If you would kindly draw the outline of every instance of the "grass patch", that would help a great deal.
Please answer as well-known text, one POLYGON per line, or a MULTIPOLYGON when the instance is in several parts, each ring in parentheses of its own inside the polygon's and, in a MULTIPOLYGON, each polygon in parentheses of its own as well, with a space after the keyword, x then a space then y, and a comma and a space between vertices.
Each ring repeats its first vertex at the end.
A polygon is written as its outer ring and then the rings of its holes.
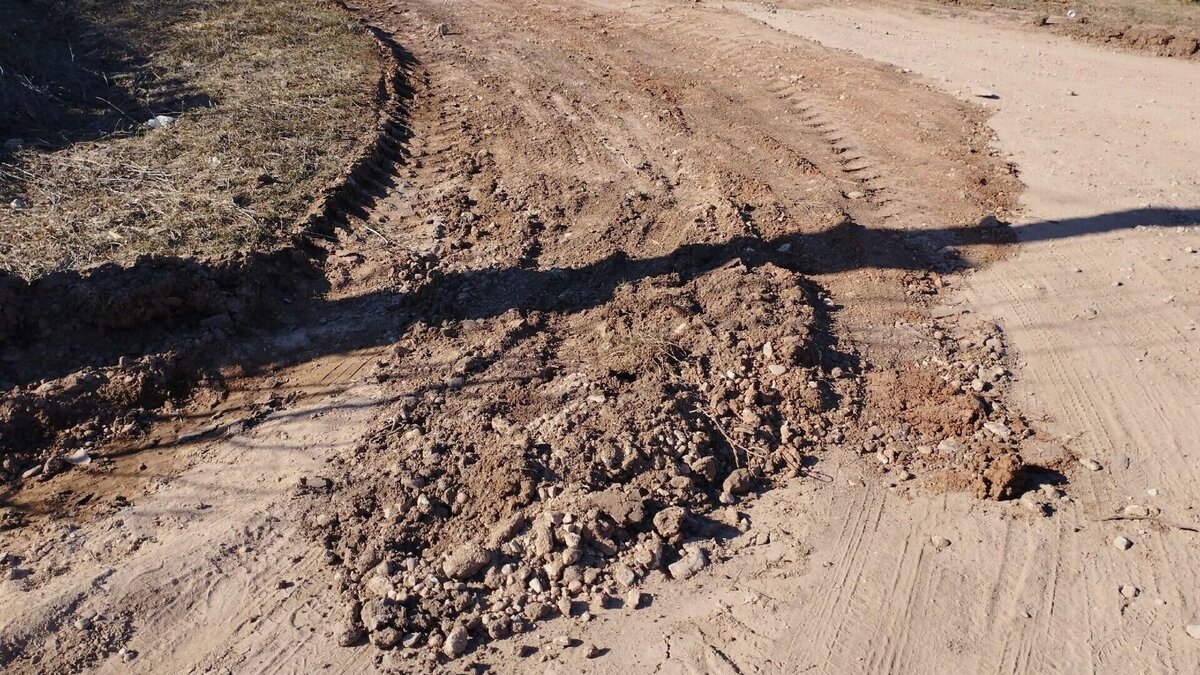
POLYGON ((382 60, 370 38, 337 9, 305 0, 0 0, 0 154, 0 268, 27 278, 105 261, 128 262, 144 253, 207 257, 252 248, 268 248, 285 240, 319 191, 336 176, 373 124, 382 60), (160 114, 178 119, 168 127, 152 129, 144 123, 160 114))

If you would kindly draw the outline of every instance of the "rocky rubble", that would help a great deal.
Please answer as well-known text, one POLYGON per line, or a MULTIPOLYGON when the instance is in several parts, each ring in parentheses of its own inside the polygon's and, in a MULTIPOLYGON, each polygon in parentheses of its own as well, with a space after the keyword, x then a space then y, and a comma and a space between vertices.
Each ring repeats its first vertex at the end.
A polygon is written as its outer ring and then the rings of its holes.
POLYGON ((334 515, 321 503, 311 518, 347 598, 341 644, 367 639, 378 648, 425 660, 453 658, 477 644, 529 630, 556 615, 584 620, 608 608, 641 606, 640 584, 647 577, 689 578, 706 567, 728 537, 739 534, 738 501, 785 475, 802 477, 823 452, 852 449, 875 455, 882 470, 960 475, 964 487, 994 498, 1010 497, 1021 465, 1016 450, 1026 428, 988 395, 1005 377, 992 330, 937 329, 938 356, 927 365, 928 407, 886 413, 900 424, 871 423, 876 413, 863 407, 873 389, 853 354, 842 352, 832 334, 828 309, 819 287, 785 267, 748 256, 703 274, 645 279, 618 286, 610 303, 570 315, 508 312, 493 319, 418 323, 377 367, 400 397, 394 414, 361 445, 334 461, 341 473, 334 515), (446 351, 460 356, 441 362, 422 358, 446 351))

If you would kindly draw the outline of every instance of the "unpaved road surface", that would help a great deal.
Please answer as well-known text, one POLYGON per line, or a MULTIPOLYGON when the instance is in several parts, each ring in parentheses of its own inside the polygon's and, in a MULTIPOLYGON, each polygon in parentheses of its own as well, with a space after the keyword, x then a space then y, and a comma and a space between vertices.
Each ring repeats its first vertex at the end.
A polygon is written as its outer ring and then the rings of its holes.
MULTIPOLYGON (((1200 660, 1200 645, 1184 628, 1200 621, 1196 500, 1197 374, 1195 225, 1184 226, 1196 187, 1196 67, 1104 51, 979 24, 900 12, 595 0, 591 2, 364 2, 352 9, 408 52, 412 90, 393 172, 363 193, 325 270, 333 288, 316 320, 277 336, 271 347, 287 365, 240 381, 161 426, 159 445, 119 455, 108 473, 73 471, 17 495, 29 523, 2 534, 7 566, 0 619, 5 665, 14 672, 87 669, 145 672, 414 672, 487 666, 499 672, 1184 672, 1200 660), (625 482, 643 492, 647 508, 686 502, 707 525, 692 532, 710 565, 688 574, 639 569, 640 607, 604 601, 605 575, 584 604, 492 642, 476 630, 468 654, 452 662, 379 622, 366 644, 340 648, 347 611, 363 623, 364 587, 406 582, 379 557, 404 546, 415 570, 520 509, 578 507, 580 492, 625 482), (765 493, 726 505, 699 485, 704 448, 658 425, 681 424, 734 445, 733 461, 760 466, 765 493), (681 457, 687 467, 604 450, 610 426, 681 457), (1012 501, 996 468, 1014 445, 1029 464, 1030 492, 1012 501), (801 428, 802 443, 773 428, 776 449, 760 450, 761 432, 721 423, 737 408, 744 427, 781 417, 801 428), (724 391, 729 381, 744 389, 689 418, 690 397, 724 391), (987 217, 1017 215, 1015 237, 987 217)), ((424 639, 453 633, 427 615, 447 590, 421 580, 396 624, 424 639)), ((632 526, 611 545, 641 552, 658 537, 632 526)), ((489 627, 513 605, 502 584, 490 597, 489 627)))

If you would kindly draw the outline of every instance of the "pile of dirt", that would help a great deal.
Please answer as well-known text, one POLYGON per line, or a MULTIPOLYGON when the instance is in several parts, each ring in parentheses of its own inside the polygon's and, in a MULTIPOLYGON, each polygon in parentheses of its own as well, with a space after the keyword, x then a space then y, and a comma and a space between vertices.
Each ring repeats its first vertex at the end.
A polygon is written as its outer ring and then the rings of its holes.
MULTIPOLYGON (((642 602, 636 588, 648 576, 688 577, 725 553, 724 542, 746 527, 735 505, 783 477, 819 472, 819 457, 831 450, 876 452, 888 471, 907 466, 964 477, 964 487, 993 498, 1010 497, 1021 463, 1013 443, 992 442, 977 432, 995 411, 971 391, 973 381, 927 379, 928 390, 914 390, 910 381, 864 378, 857 355, 838 346, 828 300, 819 285, 788 267, 789 253, 748 250, 720 267, 678 261, 674 271, 617 285, 609 302, 573 315, 511 311, 483 320, 447 316, 418 322, 377 366, 376 376, 402 393, 395 415, 357 447, 333 459, 331 478, 313 483, 323 492, 307 518, 337 566, 346 603, 339 641, 348 646, 365 639, 400 658, 445 659, 462 655, 470 640, 487 641, 530 630, 540 620, 642 602), (895 386, 885 398, 914 402, 905 415, 883 408, 863 413, 872 388, 895 386), (933 452, 925 444, 950 437, 952 448, 933 452), (886 433, 870 419, 903 419, 886 433), (332 511, 323 490, 337 492, 332 511)), ((978 345, 964 334, 962 355, 978 345)), ((945 337, 946 352, 958 351, 958 341, 945 337)), ((535 294, 558 294, 554 285, 535 294)))

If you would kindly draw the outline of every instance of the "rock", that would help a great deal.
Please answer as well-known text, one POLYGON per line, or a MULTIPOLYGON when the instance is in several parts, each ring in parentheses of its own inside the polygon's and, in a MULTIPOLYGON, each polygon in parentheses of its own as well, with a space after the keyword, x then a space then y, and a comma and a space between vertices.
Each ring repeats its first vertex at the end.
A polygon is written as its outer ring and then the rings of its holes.
POLYGON ((655 528, 660 535, 666 539, 671 540, 681 535, 684 523, 687 517, 688 513, 685 508, 677 506, 665 508, 654 516, 653 521, 655 528))
POLYGON ((707 557, 702 549, 694 546, 687 549, 680 560, 668 566, 671 577, 675 579, 686 579, 692 576, 706 567, 708 563, 707 557))
POLYGON ((531 602, 525 606, 524 612, 525 618, 531 622, 538 621, 546 617, 551 610, 547 604, 540 602, 531 602))
POLYGON ((939 536, 935 536, 931 538, 931 544, 936 548, 940 550, 948 547, 951 545, 951 541, 945 537, 939 536))
POLYGON ((342 647, 351 647, 360 644, 365 635, 365 631, 361 627, 355 626, 349 626, 339 632, 337 640, 338 645, 342 647))
POLYGON ((510 540, 527 524, 527 520, 524 514, 520 512, 496 524, 490 531, 487 538, 487 545, 491 548, 498 548, 504 543, 510 540))
POLYGON ((1133 599, 1139 595, 1140 591, 1136 586, 1126 584, 1120 587, 1120 592, 1122 596, 1128 599, 1133 599))
POLYGON ((717 478, 718 468, 716 457, 707 456, 695 460, 690 466, 692 472, 697 475, 703 477, 706 481, 711 482, 717 478))
POLYGON ((974 97, 992 100, 999 99, 999 95, 985 88, 977 87, 971 92, 974 97))
POLYGON ((395 647, 400 641, 401 637, 401 633, 394 628, 388 627, 370 634, 370 642, 380 649, 390 649, 395 647))
POLYGON ((1122 513, 1126 516, 1133 518, 1147 518, 1150 514, 1149 508, 1145 506, 1137 504, 1129 504, 1123 508, 1122 513))
POLYGON ((392 583, 385 577, 377 575, 373 575, 365 584, 366 590, 376 597, 386 597, 392 589, 392 583))
POLYGON ((1007 439, 1011 437, 1012 433, 1008 426, 1001 422, 990 421, 983 424, 984 428, 996 436, 1002 439, 1007 439))
POLYGON ((863 199, 866 195, 863 191, 852 191, 847 193, 846 194, 846 198, 853 200, 863 199))
POLYGON ((1200 624, 1192 624, 1185 627, 1188 635, 1194 639, 1200 640, 1200 624))
POLYGON ((636 609, 640 608, 645 598, 645 594, 639 591, 633 590, 628 593, 625 598, 625 607, 629 609, 636 609))
POLYGON ((80 617, 74 621, 74 625, 77 629, 84 630, 89 630, 93 627, 93 623, 91 619, 87 617, 80 617))
POLYGON ((637 579, 636 573, 627 565, 623 564, 619 564, 614 568, 613 576, 616 582, 622 586, 629 587, 633 585, 637 579))
POLYGON ((567 597, 563 597, 558 600, 557 607, 562 617, 570 617, 573 612, 573 603, 571 599, 567 597))
POLYGON ((1088 458, 1079 458, 1079 463, 1086 468, 1091 471, 1098 471, 1102 469, 1102 465, 1094 459, 1088 458))
POLYGON ((469 635, 465 627, 460 624, 456 624, 450 631, 447 636, 442 648, 443 653, 452 658, 456 658, 465 652, 469 641, 469 635))
POLYGON ((586 643, 583 647, 582 651, 584 656, 589 659, 596 658, 601 655, 601 650, 595 645, 591 643, 586 643))
POLYGON ((157 115, 146 122, 144 125, 152 129, 159 129, 171 126, 177 121, 176 118, 166 115, 157 115))
POLYGON ((940 452, 948 454, 956 454, 962 452, 963 448, 962 444, 956 440, 951 438, 949 438, 940 442, 936 449, 940 452))
POLYGON ((73 466, 85 466, 91 463, 92 459, 89 453, 85 450, 82 449, 65 456, 63 458, 66 463, 73 466))
POLYGON ((445 560, 442 567, 443 571, 448 577, 458 580, 465 580, 474 576, 490 563, 492 557, 492 553, 476 542, 467 542, 454 550, 445 560))
POLYGON ((14 198, 10 203, 10 209, 16 210, 27 209, 29 205, 27 201, 21 198, 14 198))
POLYGON ((573 642, 571 637, 565 635, 561 635, 554 638, 553 643, 561 647, 568 647, 572 646, 573 642))
POLYGON ((744 494, 750 491, 753 483, 753 479, 748 469, 740 468, 731 472, 725 480, 723 486, 723 491, 733 495, 737 495, 744 494))
POLYGON ((1117 536, 1112 541, 1112 545, 1121 550, 1128 550, 1133 546, 1133 542, 1125 536, 1117 536))
POLYGON ((768 370, 771 374, 776 376, 780 376, 788 372, 788 368, 782 365, 776 364, 772 364, 768 366, 768 370))

